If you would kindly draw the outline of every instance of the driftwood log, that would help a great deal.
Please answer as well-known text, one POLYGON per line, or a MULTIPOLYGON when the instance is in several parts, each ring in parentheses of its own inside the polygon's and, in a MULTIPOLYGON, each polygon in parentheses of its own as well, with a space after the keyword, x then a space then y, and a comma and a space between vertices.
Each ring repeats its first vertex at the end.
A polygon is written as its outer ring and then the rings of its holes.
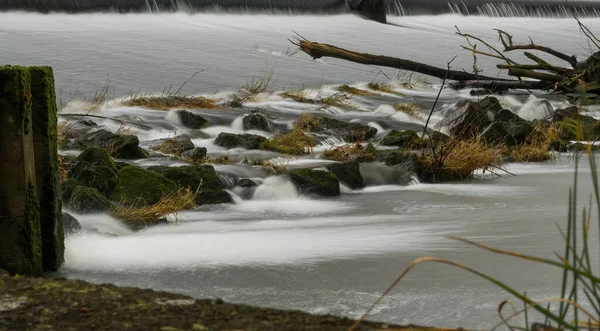
POLYGON ((512 35, 504 31, 496 30, 503 48, 499 49, 482 39, 473 35, 464 33, 456 27, 456 34, 465 38, 467 44, 460 47, 473 53, 473 73, 438 67, 427 64, 399 58, 382 55, 377 55, 350 50, 327 44, 310 41, 300 36, 291 42, 314 59, 325 57, 330 57, 367 65, 387 67, 414 72, 451 81, 450 86, 457 88, 481 88, 496 92, 514 89, 541 90, 552 90, 556 92, 567 94, 600 94, 600 40, 595 37, 591 31, 575 18, 579 25, 582 32, 598 49, 596 53, 589 57, 586 61, 578 62, 576 56, 563 53, 546 46, 535 44, 531 38, 529 44, 514 44, 512 35), (505 62, 496 65, 499 69, 506 70, 507 75, 514 78, 507 79, 482 75, 477 66, 477 55, 493 58, 505 62), (565 63, 565 67, 556 66, 549 63, 540 57, 527 51, 532 50, 556 58, 565 63), (519 50, 524 51, 523 55, 533 63, 522 64, 509 58, 506 54, 519 50), (484 51, 477 48, 477 42, 482 44, 488 49, 484 51))

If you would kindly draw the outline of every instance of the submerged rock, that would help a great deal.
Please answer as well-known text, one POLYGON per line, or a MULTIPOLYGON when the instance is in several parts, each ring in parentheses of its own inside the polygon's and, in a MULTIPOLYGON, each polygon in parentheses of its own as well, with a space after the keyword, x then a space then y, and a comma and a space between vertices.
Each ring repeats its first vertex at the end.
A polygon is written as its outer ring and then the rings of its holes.
POLYGON ((139 207, 156 203, 165 195, 173 193, 177 190, 177 184, 161 175, 155 172, 150 171, 134 166, 125 166, 117 174, 119 181, 119 185, 113 192, 110 197, 112 201, 123 202, 129 205, 135 205, 139 207))
POLYGON ((172 138, 159 139, 154 141, 151 145, 150 148, 154 150, 158 150, 164 153, 180 155, 182 153, 189 150, 194 149, 194 145, 189 136, 185 135, 180 135, 172 138))
POLYGON ((63 211, 62 216, 63 232, 66 234, 70 234, 78 232, 81 230, 81 226, 78 220, 74 217, 68 213, 64 212, 63 211))
POLYGON ((220 133, 216 139, 215 144, 229 149, 233 148, 240 147, 248 149, 259 149, 260 145, 267 140, 265 137, 259 135, 247 134, 220 133))
POLYGON ((232 203, 233 201, 230 195, 224 189, 213 166, 209 165, 201 166, 184 166, 180 167, 154 166, 148 168, 147 170, 160 174, 180 187, 185 187, 190 188, 194 192, 198 191, 195 202, 199 205, 211 204, 232 203))
POLYGON ((148 157, 148 153, 139 147, 139 141, 137 137, 132 135, 120 135, 104 130, 100 130, 87 134, 85 137, 83 143, 90 146, 95 146, 105 148, 109 152, 112 157, 126 159, 136 159, 148 157))
POLYGON ((175 113, 182 126, 192 129, 200 129, 210 124, 208 120, 203 117, 199 115, 186 110, 176 110, 175 113))
POLYGON ((393 130, 385 136, 381 142, 382 145, 403 147, 410 148, 423 148, 427 146, 427 141, 419 137, 419 136, 416 132, 411 130, 403 131, 393 130))
POLYGON ((252 187, 257 186, 256 182, 253 181, 253 180, 246 178, 242 178, 237 181, 237 186, 244 187, 252 187))
POLYGON ((199 162, 205 159, 207 154, 207 149, 204 147, 196 147, 192 149, 186 151, 182 153, 181 154, 181 158, 188 161, 195 162, 199 162))
POLYGON ((364 183, 363 178, 361 174, 358 161, 353 160, 346 162, 338 163, 334 163, 327 166, 327 169, 335 175, 339 181, 347 185, 352 189, 360 189, 365 187, 364 183))
POLYGON ((394 166, 397 168, 413 174, 418 174, 419 170, 417 155, 416 153, 407 151, 395 150, 383 154, 380 159, 388 166, 394 166))
POLYGON ((273 127, 272 123, 262 114, 252 113, 253 114, 246 115, 243 119, 243 130, 258 130, 262 131, 271 132, 273 127))
POLYGON ((73 191, 67 205, 70 209, 77 213, 95 213, 108 211, 112 203, 95 189, 83 186, 77 186, 73 191))
POLYGON ((307 195, 315 195, 329 197, 340 195, 340 190, 338 178, 332 172, 307 169, 291 170, 289 174, 291 181, 295 184, 298 189, 299 193, 307 195))

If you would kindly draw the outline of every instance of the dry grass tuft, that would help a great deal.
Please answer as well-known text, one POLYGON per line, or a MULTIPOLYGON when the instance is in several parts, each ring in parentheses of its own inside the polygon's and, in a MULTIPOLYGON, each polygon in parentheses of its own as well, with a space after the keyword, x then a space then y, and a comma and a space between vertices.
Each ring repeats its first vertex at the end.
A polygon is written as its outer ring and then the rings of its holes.
POLYGON ((134 129, 132 124, 128 123, 122 123, 116 131, 116 134, 123 135, 130 135, 137 136, 138 133, 139 135, 139 130, 134 129))
POLYGON ((60 155, 58 155, 58 169, 59 183, 61 184, 68 178, 69 172, 69 168, 65 161, 64 160, 64 156, 60 155))
POLYGON ((260 165, 265 168, 272 170, 273 173, 278 174, 283 174, 288 172, 289 163, 289 159, 285 158, 284 159, 278 158, 279 159, 266 160, 261 162, 260 165))
POLYGON ((353 110, 359 110, 360 108, 348 101, 353 97, 344 93, 340 92, 327 96, 323 96, 321 92, 317 94, 316 98, 309 98, 306 91, 299 91, 291 92, 287 91, 279 93, 280 96, 284 98, 291 99, 297 102, 301 103, 332 106, 344 109, 353 110))
POLYGON ((393 89, 393 85, 384 83, 376 82, 371 82, 367 84, 368 87, 373 90, 382 92, 387 93, 399 95, 400 94, 393 89))
POLYGON ((422 115, 421 111, 422 109, 418 104, 414 103, 397 103, 393 106, 397 111, 401 111, 408 114, 409 115, 418 119, 422 119, 422 115))
POLYGON ((141 96, 136 96, 129 100, 122 102, 122 105, 134 107, 143 107, 151 109, 164 110, 175 108, 180 108, 195 109, 202 108, 217 109, 222 107, 219 103, 220 100, 203 97, 202 96, 192 97, 176 95, 169 95, 165 96, 151 96, 147 97, 141 96))
POLYGON ((442 152, 440 147, 437 148, 437 155, 443 155, 443 158, 435 158, 433 153, 424 153, 419 155, 418 161, 423 177, 427 180, 433 182, 460 180, 471 178, 474 171, 478 169, 485 169, 490 167, 499 165, 501 162, 501 155, 502 147, 499 145, 493 145, 487 144, 478 139, 471 139, 467 140, 453 141, 453 147, 446 149, 447 153, 442 152))
POLYGON ((350 159, 354 155, 358 155, 363 152, 363 146, 358 143, 351 145, 346 145, 337 147, 333 147, 324 151, 323 153, 323 157, 330 160, 337 161, 345 161, 350 159))
POLYGON ((307 135, 299 128, 295 128, 287 133, 276 135, 262 144, 261 149, 269 150, 286 154, 295 155, 299 155, 310 154, 312 151, 313 143, 313 139, 311 136, 307 135))
POLYGON ((136 203, 128 207, 122 202, 115 206, 111 207, 109 214, 125 222, 134 228, 163 223, 170 221, 176 221, 178 212, 192 208, 196 205, 195 200, 197 193, 188 188, 182 188, 171 194, 164 196, 155 204, 138 208, 136 203))
POLYGON ((535 128, 525 144, 512 148, 509 152, 509 157, 512 162, 541 162, 554 159, 554 155, 550 151, 553 142, 559 140, 561 133, 561 128, 559 124, 554 123, 547 125, 539 123, 534 127, 535 128))
POLYGON ((338 87, 337 86, 337 91, 350 94, 352 95, 363 96, 368 96, 373 95, 373 93, 369 91, 352 87, 348 85, 342 85, 338 87))

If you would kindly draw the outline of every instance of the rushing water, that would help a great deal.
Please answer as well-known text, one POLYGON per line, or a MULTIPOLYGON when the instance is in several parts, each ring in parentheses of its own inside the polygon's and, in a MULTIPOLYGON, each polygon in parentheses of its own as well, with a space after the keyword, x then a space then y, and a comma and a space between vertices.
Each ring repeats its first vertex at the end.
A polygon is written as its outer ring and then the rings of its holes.
MULTIPOLYGON (((242 200, 234 187, 230 188, 236 204, 204 207, 181 214, 182 222, 172 226, 160 226, 134 233, 105 215, 76 215, 86 231, 67 237, 66 265, 62 273, 67 277, 180 292, 197 297, 221 297, 229 301, 358 317, 412 259, 426 255, 446 257, 492 273, 536 298, 556 296, 560 274, 555 270, 488 253, 445 239, 446 234, 460 235, 498 247, 553 258, 552 252, 563 245, 555 224, 564 225, 567 214, 567 193, 573 178, 573 158, 565 154, 546 164, 509 164, 506 169, 518 176, 481 174, 471 181, 445 184, 379 185, 377 180, 361 191, 344 190, 341 198, 316 200, 300 196, 285 178, 266 178, 261 170, 233 165, 215 167, 224 180, 236 176, 255 179, 260 185, 252 200, 242 200)), ((393 25, 376 24, 345 13, 334 15, 274 15, 242 13, 72 14, 0 13, 0 57, 4 63, 31 65, 46 64, 54 66, 59 96, 66 112, 81 112, 96 91, 108 83, 110 95, 97 114, 151 126, 138 132, 143 145, 155 139, 186 131, 166 112, 123 107, 117 102, 131 93, 159 93, 166 89, 177 90, 195 71, 202 71, 181 88, 183 93, 216 95, 225 98, 263 71, 273 70, 274 90, 314 88, 313 93, 330 91, 333 84, 364 84, 388 79, 378 69, 330 59, 313 61, 304 54, 287 51, 295 32, 312 40, 375 53, 391 55, 444 66, 455 54, 454 68, 472 69, 472 55, 459 48, 464 41, 454 34, 454 27, 495 41, 494 27, 513 32, 517 41, 531 38, 583 58, 591 53, 574 20, 551 17, 499 18, 457 15, 389 17, 393 25)), ((496 306, 510 296, 487 282, 446 266, 424 265, 416 268, 374 312, 371 318, 394 322, 451 326, 488 327, 498 322, 496 306)), ((388 110, 391 102, 408 101, 430 106, 440 82, 431 79, 432 85, 417 83, 412 89, 397 87, 401 95, 384 94, 377 98, 356 100, 363 112, 324 109, 332 115, 377 127, 380 131, 422 124, 419 120, 388 110)), ((195 145, 207 147, 209 155, 242 155, 256 151, 227 150, 213 144, 219 132, 242 132, 238 121, 249 109, 202 112, 220 124, 203 130, 206 135, 194 139, 195 145)), ((307 107, 270 95, 254 105, 278 116, 277 125, 287 125, 307 107)), ((500 97, 505 107, 533 114, 531 107, 539 98, 515 95, 500 97)), ((441 109, 469 95, 467 91, 444 90, 441 109)), ((582 165, 579 196, 587 198, 590 192, 589 169, 582 165)), ((288 160, 290 167, 321 166, 326 161, 308 158, 288 160)), ((480 60, 487 75, 499 74, 492 61, 480 60)), ((98 119, 98 123, 114 131, 120 126, 116 121, 98 119)), ((337 142, 329 139, 314 149, 320 151, 337 142)), ((595 29, 600 20, 587 17, 584 22, 595 29)), ((139 162, 144 165, 166 162, 158 158, 139 162)), ((552 100, 554 107, 564 106, 564 101, 552 100)), ((385 75, 394 77, 399 73, 385 69, 385 75)), ((591 107, 590 115, 598 116, 598 110, 591 107)), ((261 158, 277 156, 259 152, 261 158)), ((591 258, 598 260, 597 248, 591 258)))

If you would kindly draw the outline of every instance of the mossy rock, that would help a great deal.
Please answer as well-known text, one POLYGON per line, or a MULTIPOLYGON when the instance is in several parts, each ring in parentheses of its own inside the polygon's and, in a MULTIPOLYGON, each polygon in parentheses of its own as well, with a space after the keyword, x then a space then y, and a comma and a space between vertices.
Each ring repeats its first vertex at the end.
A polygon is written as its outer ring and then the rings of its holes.
POLYGON ((68 178, 75 180, 85 186, 95 189, 102 194, 107 197, 112 193, 119 183, 116 173, 116 168, 113 163, 114 170, 104 166, 95 165, 84 161, 79 161, 70 169, 68 178))
POLYGON ((369 126, 358 123, 340 121, 340 120, 324 116, 314 116, 311 118, 301 118, 296 122, 295 126, 300 127, 304 130, 312 132, 329 134, 342 139, 347 142, 362 142, 373 138, 377 133, 377 129, 369 126))
POLYGON ((120 135, 104 130, 98 130, 100 131, 95 131, 86 135, 84 139, 84 143, 90 146, 95 146, 105 148, 107 149, 112 157, 126 159, 139 159, 148 157, 148 153, 139 147, 139 140, 137 136, 129 135, 120 135))
POLYGON ((64 204, 67 204, 69 201, 73 192, 77 186, 85 186, 85 185, 77 180, 72 179, 68 179, 61 183, 60 185, 60 189, 61 199, 64 204))
POLYGON ((207 153, 207 149, 204 147, 196 147, 194 148, 186 151, 182 153, 181 154, 181 158, 189 162, 201 162, 206 159, 207 153))
POLYGON ((385 136, 381 142, 382 145, 389 146, 395 146, 409 148, 423 148, 427 146, 427 141, 419 137, 419 136, 416 132, 411 130, 403 131, 392 130, 385 136))
POLYGON ((62 221, 63 233, 66 234, 70 234, 78 232, 81 230, 81 226, 78 220, 74 217, 68 213, 64 212, 62 213, 62 217, 63 223, 62 221))
POLYGON ((181 135, 171 138, 159 139, 154 141, 151 145, 149 149, 158 150, 164 153, 173 154, 179 155, 186 151, 194 149, 194 145, 189 136, 185 135, 181 135))
POLYGON ((155 172, 150 171, 134 166, 125 166, 117 174, 119 181, 119 185, 111 194, 110 199, 114 201, 121 201, 129 205, 142 206, 154 204, 158 202, 163 196, 174 193, 177 189, 177 184, 161 175, 155 172))
POLYGON ((107 150, 103 148, 95 147, 90 147, 85 150, 77 157, 76 161, 84 161, 90 163, 94 165, 106 167, 116 173, 117 172, 117 168, 115 164, 107 150))
POLYGON ((358 161, 354 160, 346 162, 338 163, 334 163, 327 166, 327 169, 337 177, 339 181, 347 185, 352 189, 360 189, 365 187, 364 181, 361 173, 358 161))
POLYGON ((580 119, 570 118, 566 118, 563 120, 555 122, 559 125, 561 130, 561 134, 560 138, 564 140, 595 140, 599 133, 600 127, 597 120, 589 116, 580 115, 580 119))
POLYGON ((598 120, 593 126, 593 131, 596 135, 600 135, 600 120, 598 120))
POLYGON ((291 180, 296 186, 301 194, 323 196, 328 197, 339 196, 340 192, 339 181, 335 174, 327 171, 323 171, 307 169, 291 170, 289 174, 291 180))
POLYGON ((77 186, 73 191, 71 195, 70 199, 67 205, 72 210, 77 213, 95 213, 108 211, 111 206, 111 202, 96 190, 95 189, 83 186, 77 186))
POLYGON ((174 182, 180 187, 186 187, 194 191, 199 190, 195 201, 199 205, 211 204, 232 203, 233 201, 230 195, 224 189, 213 166, 207 165, 202 166, 185 166, 181 167, 153 166, 148 168, 149 171, 155 172, 174 182))
POLYGON ((506 109, 501 109, 494 117, 494 121, 505 122, 528 122, 522 118, 515 113, 510 110, 506 109))
POLYGON ((203 117, 199 115, 186 110, 176 110, 176 114, 182 126, 192 129, 200 129, 210 124, 208 120, 203 117))
POLYGON ((264 115, 260 114, 253 113, 248 115, 243 118, 243 130, 258 130, 262 131, 271 132, 273 127, 273 125, 264 115))
POLYGON ((362 153, 361 152, 357 159, 360 162, 372 162, 377 160, 378 158, 378 151, 376 147, 372 144, 369 143, 365 148, 362 153))
POLYGON ((215 144, 229 149, 233 148, 240 147, 248 149, 259 149, 262 143, 266 142, 268 140, 264 137, 259 135, 247 134, 220 133, 216 139, 215 144))
POLYGON ((386 165, 391 166, 395 166, 417 175, 419 171, 418 158, 416 153, 399 150, 393 150, 395 151, 390 151, 382 155, 381 159, 386 165))

